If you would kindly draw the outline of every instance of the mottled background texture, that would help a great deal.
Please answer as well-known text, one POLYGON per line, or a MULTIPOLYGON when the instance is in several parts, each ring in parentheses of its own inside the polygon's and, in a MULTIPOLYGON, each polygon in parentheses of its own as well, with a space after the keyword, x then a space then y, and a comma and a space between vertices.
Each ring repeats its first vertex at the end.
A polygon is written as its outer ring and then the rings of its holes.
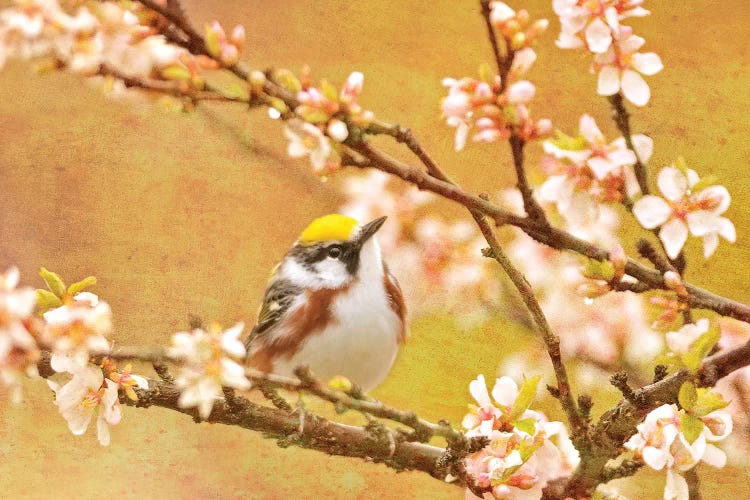
MULTIPOLYGON (((332 211, 340 203, 336 179, 323 184, 311 174, 307 162, 286 159, 281 126, 263 115, 216 103, 191 114, 174 113, 154 106, 110 100, 75 76, 60 74, 36 76, 26 64, 12 63, 0 75, 0 268, 18 264, 25 284, 39 287, 38 268, 43 265, 72 280, 93 274, 100 279, 94 290, 113 305, 116 343, 163 344, 172 332, 185 328, 190 313, 229 324, 240 319, 252 324, 269 271, 310 218, 332 211)), ((101 448, 91 428, 85 436, 73 436, 53 406, 47 385, 38 381, 25 384, 26 402, 19 409, 0 403, 0 496, 39 498, 314 498, 461 498, 463 491, 418 473, 395 473, 386 467, 292 448, 282 449, 257 434, 231 427, 195 423, 188 417, 164 410, 125 408, 123 422, 112 430, 112 446, 101 448)), ((411 126, 434 156, 462 185, 473 191, 494 191, 513 183, 507 148, 494 145, 471 146, 459 155, 453 151, 452 130, 441 123, 438 110, 442 77, 472 75, 490 56, 477 1, 244 1, 204 2, 190 0, 185 3, 197 25, 216 17, 226 25, 244 24, 249 34, 245 58, 256 68, 279 66, 297 70, 307 62, 315 75, 340 83, 352 69, 366 73, 363 104, 382 118, 411 126)), ((647 1, 653 16, 631 23, 661 57, 666 69, 648 80, 654 93, 650 105, 634 113, 634 128, 655 138, 654 167, 671 162, 679 153, 701 174, 716 174, 734 195, 729 215, 737 226, 738 244, 721 246, 715 258, 705 263, 695 241, 688 245, 690 280, 741 301, 750 302, 747 273, 750 203, 749 83, 747 29, 750 19, 745 0, 647 1)), ((474 330, 457 329, 449 318, 432 317, 415 320, 409 340, 390 377, 375 395, 394 405, 411 408, 432 419, 445 417, 459 423, 469 399, 467 384, 478 372, 493 376, 514 330, 501 318, 474 330)), ((538 47, 539 60, 529 77, 537 83, 536 113, 573 132, 580 114, 589 111, 610 137, 615 135, 605 100, 595 95, 595 78, 587 72, 590 57, 554 48, 558 26, 547 0, 519 2, 535 16, 549 16, 552 27, 538 47)), ((720 471, 702 469, 705 498, 750 498, 748 464, 720 471)), ((663 475, 643 472, 623 490, 637 499, 661 498, 663 475)), ((595 414, 619 396, 606 386, 598 396, 595 414)), ((445 213, 464 216, 446 203, 445 213)), ((539 146, 533 145, 530 157, 538 158, 539 146)))

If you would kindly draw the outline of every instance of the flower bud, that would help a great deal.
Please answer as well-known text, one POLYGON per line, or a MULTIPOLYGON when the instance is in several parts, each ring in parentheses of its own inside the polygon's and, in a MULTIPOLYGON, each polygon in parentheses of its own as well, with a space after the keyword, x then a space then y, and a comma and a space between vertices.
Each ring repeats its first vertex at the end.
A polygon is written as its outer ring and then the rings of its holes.
POLYGON ((614 278, 618 281, 623 277, 626 264, 628 263, 627 257, 622 246, 617 243, 610 249, 609 257, 609 261, 612 265, 614 270, 614 278))
POLYGON ((335 141, 341 143, 345 141, 349 134, 348 128, 345 123, 340 120, 334 119, 329 122, 325 133, 335 141))
POLYGON ((675 291, 679 297, 686 297, 688 294, 681 277, 677 272, 673 271, 666 271, 663 276, 665 285, 671 290, 675 291))
POLYGON ((495 26, 501 29, 507 22, 516 16, 516 12, 506 4, 497 0, 491 4, 490 20, 495 26))
POLYGON ((241 50, 245 43, 246 39, 246 32, 244 26, 240 25, 236 25, 231 33, 230 38, 231 43, 241 50))
POLYGON ((526 104, 535 96, 535 87, 529 80, 522 80, 511 85, 507 94, 508 101, 513 104, 526 104))
POLYGON ((266 76, 263 72, 256 70, 252 70, 248 78, 249 83, 255 87, 262 87, 266 80, 266 76))
POLYGON ((520 49, 526 46, 527 42, 527 38, 525 33, 519 31, 512 36, 511 41, 511 45, 513 49, 520 49))

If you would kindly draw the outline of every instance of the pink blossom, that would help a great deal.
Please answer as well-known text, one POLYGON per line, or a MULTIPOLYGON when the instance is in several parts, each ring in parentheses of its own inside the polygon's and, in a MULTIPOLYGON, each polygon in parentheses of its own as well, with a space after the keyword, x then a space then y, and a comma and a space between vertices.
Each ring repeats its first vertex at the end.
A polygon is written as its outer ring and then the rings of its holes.
POLYGON ((561 22, 561 32, 556 43, 561 48, 576 48, 585 47, 592 53, 602 53, 608 50, 611 45, 613 37, 617 37, 620 31, 620 21, 630 17, 643 17, 650 13, 641 7, 643 0, 553 0, 553 7, 561 22))
POLYGON ((638 53, 637 50, 645 43, 644 39, 635 35, 616 39, 604 53, 595 54, 593 68, 598 74, 598 94, 606 96, 614 95, 621 90, 627 99, 637 106, 644 106, 650 100, 650 88, 641 75, 654 75, 664 68, 658 55, 652 52, 646 53, 638 53))
POLYGON ((731 199, 726 187, 718 185, 703 187, 697 186, 700 180, 697 173, 691 169, 681 170, 673 166, 663 167, 659 173, 657 183, 663 197, 652 195, 645 196, 636 202, 632 211, 643 227, 649 229, 660 227, 659 236, 669 257, 673 259, 677 257, 685 244, 689 233, 704 239, 704 258, 709 258, 716 250, 720 236, 730 242, 735 242, 736 232, 732 222, 721 215, 728 209, 731 199))

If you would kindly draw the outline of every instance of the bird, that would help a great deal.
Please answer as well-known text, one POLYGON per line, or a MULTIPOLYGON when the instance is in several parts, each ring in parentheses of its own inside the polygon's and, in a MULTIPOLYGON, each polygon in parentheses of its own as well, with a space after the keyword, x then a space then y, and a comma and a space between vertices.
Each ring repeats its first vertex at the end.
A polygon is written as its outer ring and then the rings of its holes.
POLYGON ((314 219, 304 230, 273 271, 264 294, 256 325, 245 341, 248 365, 264 372, 294 377, 295 369, 306 366, 317 379, 326 382, 342 376, 367 394, 385 380, 407 335, 406 305, 400 285, 384 261, 375 234, 383 225, 388 217, 381 217, 364 224, 346 215, 330 214, 314 219))

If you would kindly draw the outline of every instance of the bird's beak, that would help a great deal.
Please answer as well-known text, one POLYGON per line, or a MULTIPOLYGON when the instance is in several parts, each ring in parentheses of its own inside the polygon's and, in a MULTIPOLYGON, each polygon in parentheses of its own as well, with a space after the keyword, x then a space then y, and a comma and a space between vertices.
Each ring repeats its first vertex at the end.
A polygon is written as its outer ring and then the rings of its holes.
POLYGON ((372 221, 364 225, 361 229, 356 239, 355 244, 358 248, 361 248, 380 228, 383 225, 387 218, 385 215, 372 221))

